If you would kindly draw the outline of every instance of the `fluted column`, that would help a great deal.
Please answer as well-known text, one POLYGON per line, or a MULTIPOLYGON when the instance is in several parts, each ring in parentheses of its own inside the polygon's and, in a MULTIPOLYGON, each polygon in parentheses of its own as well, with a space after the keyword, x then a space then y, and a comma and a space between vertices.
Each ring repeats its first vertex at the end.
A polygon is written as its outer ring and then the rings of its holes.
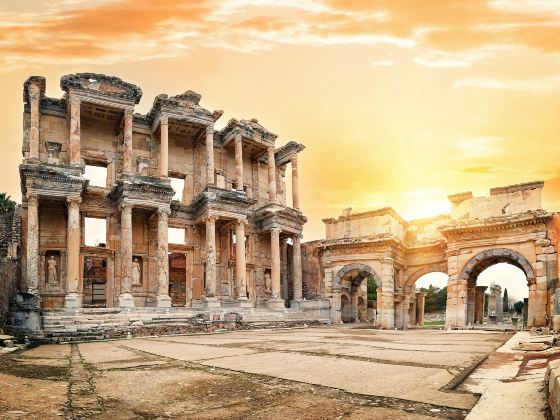
POLYGON ((215 180, 214 157, 214 152, 213 148, 214 140, 214 129, 213 125, 208 125, 206 129, 206 152, 207 160, 206 164, 207 168, 207 185, 215 185, 215 180))
POLYGON ((30 101, 30 121, 29 144, 30 149, 29 152, 29 160, 39 160, 39 144, 40 122, 40 87, 35 84, 29 84, 28 93, 30 101))
POLYGON ((160 173, 160 177, 168 177, 168 118, 166 117, 161 119, 160 124, 160 161, 159 165, 160 173))
POLYGON ((28 194, 27 197, 27 288, 29 293, 38 294, 38 280, 39 258, 39 238, 38 195, 34 194, 28 194))
POLYGON ((302 266, 301 255, 301 240, 302 236, 299 234, 293 235, 293 272, 292 276, 293 282, 293 297, 294 301, 301 301, 303 298, 302 266))
POLYGON ((242 138, 241 133, 235 133, 235 162, 236 184, 236 188, 239 192, 244 190, 243 185, 243 168, 242 145, 242 138))
POLYGON ((217 270, 216 269, 216 248, 215 227, 215 223, 217 219, 215 216, 208 216, 206 219, 206 251, 206 281, 205 292, 207 298, 213 298, 216 293, 217 270))
POLYGON ((67 287, 65 299, 65 308, 77 308, 81 307, 81 296, 79 292, 80 266, 81 225, 80 216, 80 209, 81 197, 67 197, 68 210, 67 231, 67 287))
POLYGON ((133 114, 132 109, 128 108, 124 112, 124 119, 123 154, 123 172, 126 174, 132 174, 132 126, 133 114))
POLYGON ((168 248, 168 210, 160 209, 157 212, 158 217, 157 228, 157 239, 158 243, 157 262, 157 279, 158 283, 157 302, 158 307, 171 307, 171 299, 169 295, 169 271, 168 248))
POLYGON ((280 299, 280 250, 279 237, 281 229, 276 227, 272 227, 270 231, 271 233, 271 271, 272 293, 272 299, 280 299))
POLYGON ((119 307, 134 307, 134 300, 132 294, 132 280, 131 276, 132 262, 132 205, 128 203, 122 203, 121 207, 121 288, 119 298, 119 307))
POLYGON ((246 279, 246 265, 245 242, 245 220, 237 220, 236 223, 236 278, 238 293, 238 300, 247 300, 246 279))
POLYGON ((81 137, 80 114, 80 108, 81 102, 79 98, 70 96, 70 156, 69 161, 70 165, 75 166, 81 166, 81 137))
POLYGON ((276 176, 275 155, 275 151, 274 147, 268 147, 268 185, 269 201, 275 204, 277 195, 276 184, 276 176))
POLYGON ((300 208, 299 197, 299 193, 298 170, 298 157, 296 153, 291 156, 292 174, 292 206, 295 210, 300 208))

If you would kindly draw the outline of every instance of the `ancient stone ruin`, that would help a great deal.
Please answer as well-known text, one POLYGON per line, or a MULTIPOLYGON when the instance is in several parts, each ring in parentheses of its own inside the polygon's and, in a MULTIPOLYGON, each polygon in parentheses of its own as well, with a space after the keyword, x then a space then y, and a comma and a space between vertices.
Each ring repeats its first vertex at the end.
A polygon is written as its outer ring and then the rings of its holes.
POLYGON ((299 209, 298 156, 305 146, 292 140, 278 149, 275 144, 278 137, 256 121, 231 119, 221 131, 214 128, 223 111, 209 111, 200 105, 201 95, 190 90, 176 96, 158 95, 146 116, 133 112, 142 97, 141 88, 115 77, 90 73, 64 75, 59 84, 64 93, 61 99, 45 97, 45 77, 33 76, 24 83, 24 123, 23 162, 20 167, 23 202, 16 216, 21 219, 21 245, 18 249, 21 273, 8 327, 38 337, 103 334, 108 329, 189 319, 198 315, 208 320, 242 319, 246 322, 267 320, 298 321, 328 319, 328 300, 304 300, 302 279, 301 232, 307 220, 299 209), (88 219, 105 224, 93 233, 104 238, 95 244, 87 243, 88 219), (88 170, 100 170, 105 175, 102 184, 89 183, 88 170), (292 170, 292 197, 286 197, 286 170, 292 170), (169 241, 168 231, 180 232, 173 243, 169 241), (171 187, 176 180, 183 186, 179 192, 171 187))
MULTIPOLYGON (((348 312, 351 320, 357 317, 365 302, 366 285, 364 279, 373 277, 377 285, 377 312, 376 323, 383 328, 406 327, 424 323, 424 294, 416 290, 415 283, 422 275, 432 272, 443 272, 449 276, 447 295, 446 322, 447 327, 465 327, 482 321, 484 295, 486 287, 477 285, 478 275, 489 266, 504 262, 520 268, 526 275, 529 292, 527 321, 529 327, 547 326, 553 316, 559 314, 554 308, 554 296, 558 279, 558 255, 557 251, 560 229, 560 217, 556 214, 542 209, 541 201, 542 181, 491 189, 489 197, 475 197, 469 192, 449 196, 452 206, 450 214, 427 219, 406 221, 390 207, 363 213, 353 213, 347 208, 339 218, 324 219, 326 230, 326 240, 310 242, 303 245, 304 282, 320 286, 322 296, 330 300, 332 322, 341 322, 348 312)), ((492 292, 495 308, 500 308, 501 300, 496 301, 496 292, 492 292)))

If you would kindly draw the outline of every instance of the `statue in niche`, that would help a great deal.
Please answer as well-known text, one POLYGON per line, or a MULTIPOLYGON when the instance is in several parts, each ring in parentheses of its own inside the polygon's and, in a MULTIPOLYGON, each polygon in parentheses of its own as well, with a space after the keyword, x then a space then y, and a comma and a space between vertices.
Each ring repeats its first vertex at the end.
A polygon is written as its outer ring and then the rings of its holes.
POLYGON ((135 257, 133 260, 132 265, 132 284, 135 285, 141 285, 141 269, 140 264, 138 260, 139 259, 135 257))
POLYGON ((48 283, 57 283, 58 281, 57 268, 57 263, 55 257, 51 255, 49 260, 47 261, 48 267, 48 276, 47 274, 48 283))
POLYGON ((265 278, 265 292, 266 296, 270 296, 272 294, 271 281, 271 277, 270 273, 265 273, 264 280, 265 278))

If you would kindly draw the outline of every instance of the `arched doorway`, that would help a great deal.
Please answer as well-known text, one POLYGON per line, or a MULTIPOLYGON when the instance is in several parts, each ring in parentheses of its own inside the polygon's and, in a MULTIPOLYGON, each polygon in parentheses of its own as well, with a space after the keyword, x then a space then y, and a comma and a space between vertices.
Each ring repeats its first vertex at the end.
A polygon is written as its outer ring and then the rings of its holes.
POLYGON ((364 264, 356 264, 347 265, 338 271, 333 282, 333 307, 335 310, 334 319, 338 318, 338 322, 348 323, 361 322, 365 322, 377 324, 379 320, 379 315, 377 309, 379 307, 378 296, 381 296, 377 292, 381 289, 380 278, 376 272, 370 267, 364 264))
MULTIPOLYGON (((498 248, 484 251, 477 254, 468 261, 460 272, 458 279, 453 286, 453 290, 449 294, 446 315, 446 326, 464 326, 480 322, 484 309, 483 291, 481 286, 477 286, 477 281, 482 272, 488 268, 497 264, 505 263, 515 266, 524 273, 529 290, 527 326, 531 327, 535 325, 544 325, 545 320, 546 302, 537 303, 537 287, 535 273, 531 264, 521 253, 510 249, 498 248)), ((496 296, 494 304, 496 316, 500 317, 502 300, 496 296)), ((544 282, 542 287, 546 290, 546 276, 541 276, 544 282)))
POLYGON ((413 293, 416 299, 416 304, 411 309, 410 320, 410 324, 422 327, 443 327, 445 324, 445 316, 447 300, 447 286, 449 277, 446 273, 439 271, 430 271, 419 276, 414 282, 414 288, 413 293))

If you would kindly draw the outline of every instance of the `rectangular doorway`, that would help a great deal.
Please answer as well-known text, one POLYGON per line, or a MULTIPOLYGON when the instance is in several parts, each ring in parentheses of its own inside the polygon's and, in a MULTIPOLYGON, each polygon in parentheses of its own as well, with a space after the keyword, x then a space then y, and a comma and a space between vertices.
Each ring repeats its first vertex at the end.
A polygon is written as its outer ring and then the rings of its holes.
POLYGON ((183 307, 186 306, 186 255, 183 253, 169 253, 169 295, 171 298, 172 306, 179 306, 183 307))
POLYGON ((106 307, 107 293, 106 287, 107 285, 107 258, 84 256, 84 262, 83 285, 83 307, 106 307))

